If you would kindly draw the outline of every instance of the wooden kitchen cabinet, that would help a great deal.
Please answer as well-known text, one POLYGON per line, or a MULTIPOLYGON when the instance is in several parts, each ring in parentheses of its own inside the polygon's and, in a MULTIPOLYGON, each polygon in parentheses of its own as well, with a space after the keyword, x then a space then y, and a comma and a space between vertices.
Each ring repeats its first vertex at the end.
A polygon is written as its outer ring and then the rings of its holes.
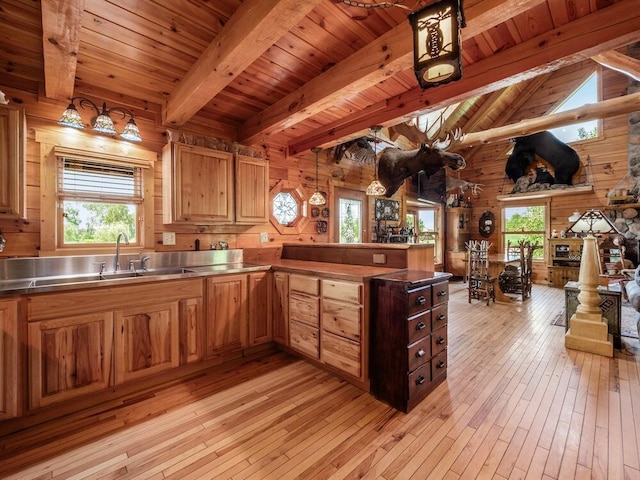
POLYGON ((320 359, 320 344, 319 323, 320 305, 319 278, 312 276, 289 274, 289 347, 316 360, 320 359))
POLYGON ((249 346, 252 346, 268 342, 273 339, 272 324, 272 301, 273 297, 272 276, 271 272, 249 273, 249 346))
POLYGON ((179 301, 179 321, 180 343, 180 363, 185 364, 203 360, 204 356, 204 310, 202 296, 194 298, 184 299, 179 301))
POLYGON ((116 310, 114 319, 115 327, 115 383, 118 384, 148 376, 178 366, 180 362, 179 351, 179 302, 156 303, 124 309, 116 310))
POLYGON ((272 313, 273 319, 273 340, 283 345, 288 346, 289 342, 288 317, 288 302, 289 278, 287 273, 281 272, 273 272, 273 309, 272 313))
POLYGON ((203 225, 233 223, 234 219, 234 181, 233 154, 225 152, 197 146, 171 142, 164 147, 162 153, 163 175, 163 220, 165 224, 178 223, 203 225))
POLYGON ((113 327, 113 314, 110 310, 69 316, 64 315, 46 320, 30 322, 28 326, 30 408, 34 409, 58 402, 71 400, 81 395, 102 390, 108 388, 111 374, 113 327))
POLYGON ((247 308, 248 282, 246 274, 240 274, 206 278, 206 284, 206 354, 208 358, 244 348, 247 344, 247 308))
POLYGON ((235 190, 236 194, 235 215, 235 223, 240 224, 253 224, 268 223, 270 211, 269 192, 269 164, 267 160, 261 158, 257 158, 240 155, 236 155, 235 160, 235 190))
POLYGON ((18 415, 19 378, 18 372, 19 370, 19 347, 20 343, 18 333, 18 304, 17 300, 0 301, 0 420, 10 418, 18 415))
POLYGON ((10 105, 0 105, 0 218, 26 218, 26 122, 23 108, 10 105))

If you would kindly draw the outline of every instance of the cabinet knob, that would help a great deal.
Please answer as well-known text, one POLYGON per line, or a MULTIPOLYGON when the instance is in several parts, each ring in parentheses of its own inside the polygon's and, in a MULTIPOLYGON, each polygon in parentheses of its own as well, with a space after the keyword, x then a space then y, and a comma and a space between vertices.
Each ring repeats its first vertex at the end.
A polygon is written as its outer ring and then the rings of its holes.
POLYGON ((416 326, 416 330, 420 331, 426 328, 426 324, 423 322, 419 322, 416 326))
POLYGON ((422 349, 421 349, 417 351, 415 355, 417 358, 426 356, 425 355, 425 351, 422 349))
POLYGON ((420 385, 424 383, 426 379, 425 378, 425 377, 421 375, 415 380, 415 384, 418 385, 420 385))
POLYGON ((436 368, 440 369, 444 368, 446 364, 445 363, 445 362, 441 360, 436 366, 436 368))
POLYGON ((438 321, 441 321, 445 319, 446 317, 447 316, 443 313, 442 314, 441 312, 437 318, 438 321))
POLYGON ((441 337, 435 342, 439 345, 441 345, 445 343, 445 339, 441 337))
POLYGON ((422 295, 416 298, 416 304, 422 306, 426 305, 426 298, 422 295))
POLYGON ((447 295, 447 291, 445 290, 441 290, 436 294, 440 297, 445 296, 447 295))

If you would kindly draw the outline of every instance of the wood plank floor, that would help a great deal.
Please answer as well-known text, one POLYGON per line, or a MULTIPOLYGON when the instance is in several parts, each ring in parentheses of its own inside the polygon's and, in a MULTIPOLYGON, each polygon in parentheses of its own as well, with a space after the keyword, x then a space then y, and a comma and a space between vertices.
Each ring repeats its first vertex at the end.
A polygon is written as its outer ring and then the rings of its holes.
POLYGON ((623 349, 612 359, 564 349, 564 328, 550 324, 563 305, 563 290, 534 285, 533 299, 508 305, 475 303, 468 305, 464 285, 452 284, 449 332, 448 379, 409 414, 400 413, 353 386, 298 359, 280 353, 217 373, 198 375, 188 381, 138 397, 129 398, 106 409, 83 413, 0 438, 0 477, 16 479, 414 479, 640 479, 640 345, 637 339, 623 339, 623 349))

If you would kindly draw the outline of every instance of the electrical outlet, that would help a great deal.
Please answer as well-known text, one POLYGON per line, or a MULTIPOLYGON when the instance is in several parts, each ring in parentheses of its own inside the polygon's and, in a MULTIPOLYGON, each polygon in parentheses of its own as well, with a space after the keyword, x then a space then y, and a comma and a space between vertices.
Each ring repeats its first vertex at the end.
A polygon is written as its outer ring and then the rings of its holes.
POLYGON ((386 255, 384 254, 373 254, 373 263, 376 264, 386 264, 386 255))
POLYGON ((175 245, 176 241, 175 232, 163 232, 162 237, 162 241, 163 245, 175 245))
POLYGON ((260 235, 260 243, 266 243, 269 241, 268 234, 267 232, 261 232, 260 235))

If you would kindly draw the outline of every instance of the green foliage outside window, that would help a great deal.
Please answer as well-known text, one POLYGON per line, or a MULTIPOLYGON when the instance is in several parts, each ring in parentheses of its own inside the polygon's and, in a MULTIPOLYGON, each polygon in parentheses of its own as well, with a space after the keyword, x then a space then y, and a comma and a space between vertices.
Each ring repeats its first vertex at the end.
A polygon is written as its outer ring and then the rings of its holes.
POLYGON ((517 245, 519 241, 523 240, 540 245, 540 248, 536 249, 534 253, 534 259, 544 259, 544 243, 546 234, 545 227, 545 206, 537 206, 506 208, 504 210, 505 227, 504 242, 505 252, 508 244, 517 245))
POLYGON ((75 201, 64 201, 64 238, 65 244, 82 244, 113 243, 121 231, 127 233, 130 242, 136 242, 136 205, 75 201))

